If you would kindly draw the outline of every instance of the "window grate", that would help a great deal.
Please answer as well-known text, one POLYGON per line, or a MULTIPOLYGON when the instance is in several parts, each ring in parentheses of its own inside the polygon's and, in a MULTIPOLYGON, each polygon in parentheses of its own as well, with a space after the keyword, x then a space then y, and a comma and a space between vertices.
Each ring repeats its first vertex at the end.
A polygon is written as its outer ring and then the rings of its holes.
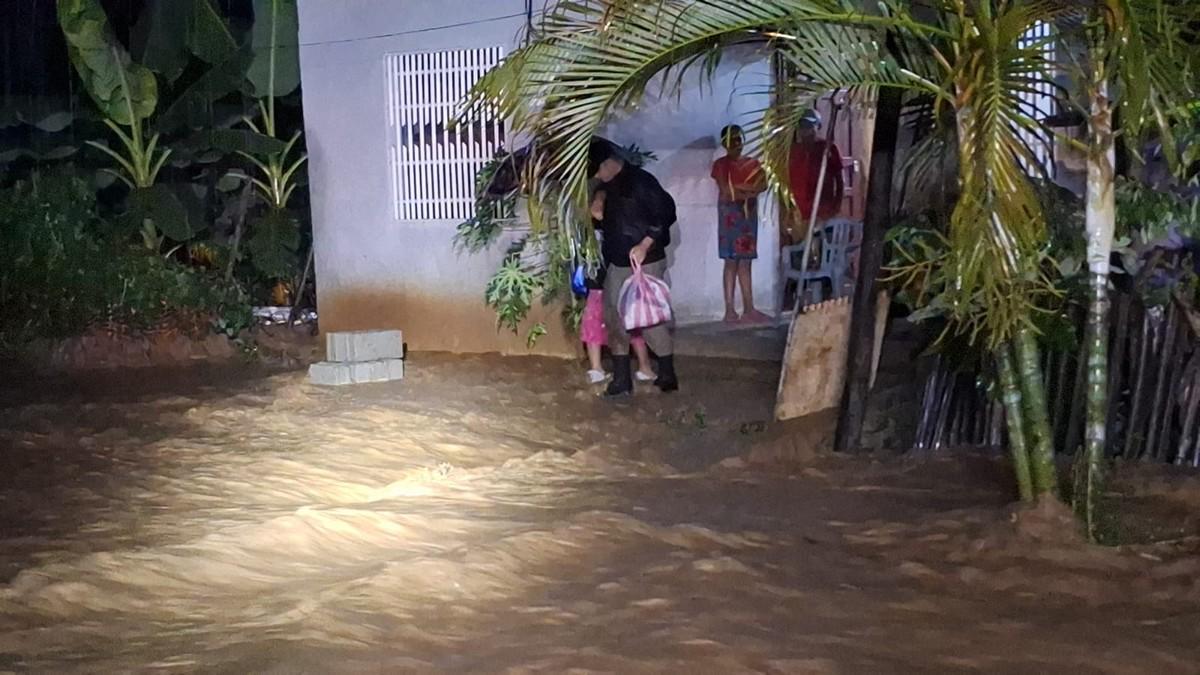
POLYGON ((487 71, 499 64, 503 56, 502 47, 416 53, 390 54, 386 58, 389 135, 389 159, 395 218, 402 220, 466 220, 472 217, 475 203, 475 176, 505 142, 505 124, 494 111, 485 110, 452 128, 451 121, 461 112, 461 103, 470 90, 487 71))

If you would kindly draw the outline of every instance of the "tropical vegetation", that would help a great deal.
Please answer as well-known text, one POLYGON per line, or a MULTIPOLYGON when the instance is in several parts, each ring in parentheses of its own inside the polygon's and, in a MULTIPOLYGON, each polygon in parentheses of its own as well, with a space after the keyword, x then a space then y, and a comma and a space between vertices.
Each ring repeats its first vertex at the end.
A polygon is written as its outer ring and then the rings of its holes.
POLYGON ((883 2, 876 5, 839 0, 751 0, 734 4, 715 0, 564 0, 551 4, 526 45, 486 76, 474 92, 470 104, 496 106, 511 119, 516 131, 538 139, 523 176, 535 232, 582 259, 588 256, 586 148, 611 111, 638 102, 651 87, 671 93, 683 84, 676 72, 693 67, 711 77, 729 45, 758 44, 793 75, 775 82, 771 105, 751 131, 760 138, 772 189, 787 198, 786 159, 799 116, 822 94, 842 89, 868 101, 884 88, 902 92, 922 141, 909 150, 908 180, 946 180, 940 168, 953 167, 951 202, 931 219, 920 250, 892 271, 904 285, 921 284, 920 317, 939 322, 943 345, 966 345, 981 350, 993 367, 1006 413, 1016 483, 1022 500, 1058 497, 1060 488, 1041 357, 1048 318, 1065 316, 1070 267, 1054 257, 1055 227, 1048 220, 1044 186, 1048 168, 1034 147, 1056 145, 1080 147, 1087 155, 1088 171, 1085 226, 1066 237, 1086 252, 1089 286, 1087 329, 1089 423, 1075 500, 1090 532, 1105 440, 1100 420, 1106 408, 1108 263, 1115 232, 1115 155, 1118 138, 1138 149, 1148 133, 1156 134, 1170 159, 1178 155, 1173 133, 1194 93, 1193 49, 1188 45, 1192 4, 1161 0, 939 0, 931 3, 883 2), (1075 140, 1051 127, 1027 101, 1028 94, 1050 91, 1061 107, 1082 113, 1086 136, 1075 140), (1038 37, 1037 27, 1054 26, 1050 37, 1038 37))
MULTIPOLYGON (((593 245, 594 239, 561 236, 562 224, 547 224, 558 215, 548 211, 540 214, 539 226, 535 232, 527 228, 518 210, 518 200, 527 197, 527 184, 521 178, 533 148, 527 147, 513 151, 500 150, 477 174, 474 216, 458 226, 455 241, 460 252, 477 254, 494 247, 506 231, 513 235, 500 264, 485 289, 485 303, 496 312, 498 327, 518 334, 537 301, 543 306, 562 305, 562 329, 572 333, 578 332, 584 305, 572 283, 573 275, 590 273, 589 250, 578 250, 593 245)), ((643 166, 656 159, 655 155, 634 146, 619 149, 630 165, 643 166)), ((526 330, 526 342, 531 347, 552 329, 538 321, 526 330)))
POLYGON ((296 0, 254 0, 254 21, 241 23, 223 15, 212 0, 146 3, 125 36, 111 24, 99 0, 57 0, 57 16, 79 86, 72 93, 31 100, 6 100, 0 105, 9 124, 37 126, 35 133, 20 135, 38 143, 0 148, 0 168, 5 169, 0 209, 5 216, 6 246, 0 254, 6 307, 17 292, 42 310, 20 318, 9 312, 0 320, 0 340, 9 346, 36 337, 59 337, 103 320, 138 326, 164 319, 166 314, 208 313, 213 328, 232 333, 245 326, 250 303, 277 304, 302 299, 311 266, 310 228, 305 215, 305 155, 300 130, 296 0), (91 277, 53 276, 56 265, 91 277), (31 268, 46 264, 47 275, 30 275, 31 268), (308 265, 301 265, 306 247, 309 251, 308 265))
POLYGON ((131 243, 126 231, 118 223, 99 218, 94 187, 69 170, 54 170, 32 175, 0 190, 0 306, 5 307, 0 322, 0 352, 18 352, 39 338, 62 338, 78 335, 90 329, 121 331, 161 328, 204 330, 211 328, 234 337, 251 324, 249 300, 238 284, 224 284, 217 269, 206 265, 185 265, 131 243))

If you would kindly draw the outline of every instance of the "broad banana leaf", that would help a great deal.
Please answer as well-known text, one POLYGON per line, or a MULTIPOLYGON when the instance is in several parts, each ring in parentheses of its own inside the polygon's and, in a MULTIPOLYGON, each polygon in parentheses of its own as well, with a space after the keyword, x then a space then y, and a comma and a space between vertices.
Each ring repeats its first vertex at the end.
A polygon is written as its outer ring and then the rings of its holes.
POLYGON ((28 124, 43 132, 56 133, 64 130, 75 121, 75 116, 69 111, 63 109, 66 101, 49 98, 22 99, 0 105, 0 130, 28 124))
POLYGON ((225 153, 244 152, 250 154, 263 156, 282 153, 288 148, 288 142, 246 129, 218 129, 203 131, 196 133, 185 142, 185 146, 195 149, 214 149, 225 153))
POLYGON ((59 23, 66 38, 71 59, 84 84, 85 88, 104 114, 118 124, 131 125, 152 115, 157 105, 158 91, 154 74, 142 65, 133 62, 128 52, 115 37, 109 25, 104 11, 97 0, 57 0, 59 23))
POLYGON ((255 268, 265 276, 272 278, 284 278, 293 273, 297 263, 297 253, 300 243, 298 223, 292 215, 285 211, 272 209, 268 211, 263 217, 255 220, 251 225, 251 235, 245 245, 255 268))
POLYGON ((173 241, 187 241, 195 233, 195 229, 191 223, 188 212, 176 193, 168 185, 157 184, 150 187, 134 189, 129 195, 127 217, 132 227, 139 231, 144 220, 151 220, 156 228, 173 241))
POLYGON ((75 118, 70 111, 57 111, 43 115, 23 117, 22 118, 26 123, 44 132, 53 133, 61 132, 71 125, 75 118))
POLYGON ((209 190, 205 185, 199 182, 180 182, 171 184, 167 187, 173 191, 186 213, 188 228, 187 239, 192 239, 200 232, 207 228, 207 202, 209 190))
POLYGON ((23 157, 27 157, 42 161, 54 161, 64 159, 77 153, 80 148, 76 145, 61 145, 44 150, 24 147, 9 148, 0 152, 0 165, 7 164, 23 157))
POLYGON ((146 8, 133 30, 133 51, 144 65, 172 82, 181 75, 192 55, 210 64, 218 64, 228 60, 237 49, 237 44, 220 15, 208 0, 171 0, 147 3, 146 8))
MULTIPOLYGON (((220 120, 214 119, 213 103, 238 90, 245 81, 246 71, 254 57, 248 47, 233 52, 223 61, 214 65, 176 97, 157 119, 156 126, 160 131, 171 131, 183 128, 209 128, 220 125, 220 120)), ((239 120, 244 113, 240 108, 232 118, 239 120)))
POLYGON ((298 40, 298 20, 296 0, 254 0, 255 19, 251 40, 255 57, 247 73, 256 97, 278 97, 288 95, 300 85, 300 74, 298 40))
POLYGON ((239 174, 231 173, 226 173, 219 178, 216 183, 216 188, 219 192, 228 193, 240 188, 244 185, 245 178, 239 174))

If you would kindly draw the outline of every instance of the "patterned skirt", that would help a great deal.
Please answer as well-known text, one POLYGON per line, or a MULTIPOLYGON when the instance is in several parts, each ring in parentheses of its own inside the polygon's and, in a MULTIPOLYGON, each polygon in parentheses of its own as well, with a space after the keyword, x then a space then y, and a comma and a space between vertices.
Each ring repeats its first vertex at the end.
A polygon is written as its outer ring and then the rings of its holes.
POLYGON ((718 227, 718 240, 719 258, 726 260, 748 260, 757 258, 758 212, 756 199, 743 202, 719 202, 718 207, 719 220, 718 227))

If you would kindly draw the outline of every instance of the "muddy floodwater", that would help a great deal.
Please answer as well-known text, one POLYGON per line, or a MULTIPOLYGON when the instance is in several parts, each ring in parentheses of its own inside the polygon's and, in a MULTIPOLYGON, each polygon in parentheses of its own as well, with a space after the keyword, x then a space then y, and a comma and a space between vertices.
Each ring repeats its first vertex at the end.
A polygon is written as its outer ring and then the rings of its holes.
POLYGON ((1192 532, 1171 542, 1100 549, 1075 540, 1057 512, 1013 512, 1001 467, 988 459, 880 461, 815 456, 805 429, 781 430, 767 423, 776 377, 771 365, 692 360, 680 363, 685 390, 675 397, 645 393, 624 404, 603 404, 584 386, 578 364, 538 359, 458 358, 417 354, 404 382, 343 389, 314 389, 300 373, 269 374, 246 370, 126 373, 86 378, 6 381, 0 390, 0 672, 423 673, 427 672, 886 673, 935 672, 1200 673, 1200 559, 1192 532))

